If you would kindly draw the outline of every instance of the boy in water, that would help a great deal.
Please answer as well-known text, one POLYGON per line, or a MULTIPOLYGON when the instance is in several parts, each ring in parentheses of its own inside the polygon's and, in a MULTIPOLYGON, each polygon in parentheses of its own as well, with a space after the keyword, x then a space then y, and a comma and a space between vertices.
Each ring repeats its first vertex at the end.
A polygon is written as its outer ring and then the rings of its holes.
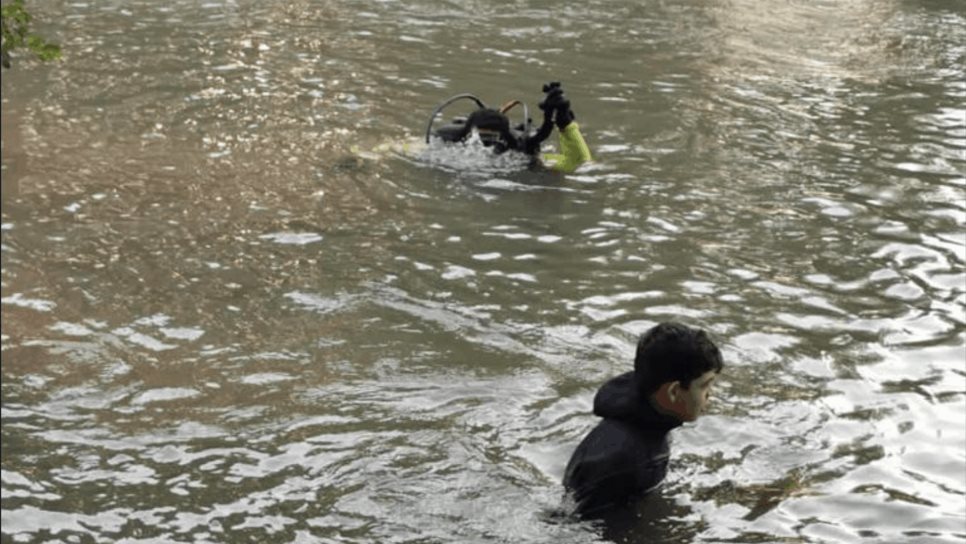
POLYGON ((670 453, 668 432, 686 422, 694 421, 707 410, 712 385, 723 366, 720 351, 704 331, 676 323, 670 322, 657 325, 640 337, 637 347, 633 371, 613 378, 601 387, 594 400, 594 413, 603 419, 583 440, 572 455, 565 472, 564 485, 576 500, 576 513, 584 519, 605 518, 611 513, 632 504, 657 488, 666 475, 670 453))

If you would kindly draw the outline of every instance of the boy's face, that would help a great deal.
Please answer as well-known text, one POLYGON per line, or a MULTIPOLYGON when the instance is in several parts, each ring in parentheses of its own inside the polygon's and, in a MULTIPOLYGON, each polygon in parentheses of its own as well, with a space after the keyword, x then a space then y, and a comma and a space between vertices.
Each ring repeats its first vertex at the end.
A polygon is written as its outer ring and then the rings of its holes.
POLYGON ((706 412, 710 404, 710 397, 713 384, 718 374, 713 371, 709 371, 692 381, 688 389, 683 391, 685 396, 688 400, 687 418, 681 418, 685 421, 693 421, 706 412))
POLYGON ((686 390, 677 383, 678 387, 673 387, 673 399, 668 398, 670 406, 666 407, 676 416, 684 422, 694 421, 706 412, 709 406, 712 386, 718 374, 713 371, 708 371, 692 381, 686 390))

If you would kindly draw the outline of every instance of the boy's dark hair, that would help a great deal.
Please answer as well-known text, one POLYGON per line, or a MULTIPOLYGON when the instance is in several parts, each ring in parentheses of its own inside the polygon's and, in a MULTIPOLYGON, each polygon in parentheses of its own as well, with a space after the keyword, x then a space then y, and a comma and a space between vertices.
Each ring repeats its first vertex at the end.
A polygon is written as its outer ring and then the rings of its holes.
POLYGON ((653 327, 641 336, 638 343, 634 362, 636 383, 639 391, 647 395, 654 393, 663 383, 679 381, 686 390, 692 381, 708 371, 720 372, 724 364, 720 351, 705 331, 674 322, 666 322, 653 327))

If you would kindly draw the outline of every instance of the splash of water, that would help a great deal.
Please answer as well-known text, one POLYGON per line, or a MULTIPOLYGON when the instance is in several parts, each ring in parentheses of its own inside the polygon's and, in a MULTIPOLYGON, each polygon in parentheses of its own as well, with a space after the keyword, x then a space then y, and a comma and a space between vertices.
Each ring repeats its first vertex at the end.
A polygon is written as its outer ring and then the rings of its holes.
POLYGON ((475 129, 472 134, 465 141, 456 143, 445 142, 438 138, 432 138, 429 144, 419 154, 417 158, 420 162, 434 166, 463 173, 469 172, 487 175, 515 172, 528 168, 532 158, 523 152, 511 151, 500 154, 495 154, 492 149, 484 145, 475 129))

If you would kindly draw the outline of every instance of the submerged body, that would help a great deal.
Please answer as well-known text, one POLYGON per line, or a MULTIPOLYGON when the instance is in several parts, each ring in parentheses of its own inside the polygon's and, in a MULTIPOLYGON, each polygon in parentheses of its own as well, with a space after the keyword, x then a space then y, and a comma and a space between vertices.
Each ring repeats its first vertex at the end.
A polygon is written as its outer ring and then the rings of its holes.
POLYGON ((510 161, 500 160, 504 165, 520 163, 533 167, 541 166, 557 172, 570 173, 593 158, 576 122, 574 114, 559 82, 544 84, 545 99, 538 105, 545 115, 539 129, 533 129, 526 104, 518 100, 510 101, 498 109, 492 109, 476 96, 466 93, 453 96, 439 104, 431 113, 423 142, 408 142, 386 144, 375 149, 376 153, 392 151, 408 156, 423 156, 441 150, 447 155, 450 150, 475 152, 482 150, 482 158, 510 156, 510 161), (472 100, 479 107, 466 117, 456 117, 451 122, 434 128, 434 122, 446 107, 459 100, 472 100), (540 153, 540 146, 553 131, 554 125, 558 129, 559 153, 540 153), (523 122, 513 126, 506 114, 517 105, 523 108, 523 122))
POLYGON ((578 446, 571 458, 565 471, 564 485, 572 493, 577 505, 577 512, 583 517, 594 518, 641 498, 658 487, 665 477, 670 456, 669 431, 683 424, 679 419, 659 413, 645 396, 638 394, 633 372, 628 372, 605 383, 595 395, 593 413, 603 418, 578 446))
MULTIPOLYGON (((558 152, 541 153, 528 159, 521 158, 520 163, 528 163, 531 167, 548 169, 552 171, 567 174, 576 171, 579 166, 592 160, 592 156, 577 123, 573 122, 558 132, 558 152)), ((428 144, 421 140, 408 140, 387 143, 380 145, 373 149, 373 157, 377 157, 389 152, 417 159, 426 157, 438 142, 433 141, 428 144)), ((452 144, 439 142, 439 145, 458 151, 461 144, 452 144)), ((501 157, 503 156, 487 152, 487 157, 501 157)), ((461 145, 467 145, 471 142, 465 142, 461 145)), ((520 157, 525 154, 517 153, 520 157)))

